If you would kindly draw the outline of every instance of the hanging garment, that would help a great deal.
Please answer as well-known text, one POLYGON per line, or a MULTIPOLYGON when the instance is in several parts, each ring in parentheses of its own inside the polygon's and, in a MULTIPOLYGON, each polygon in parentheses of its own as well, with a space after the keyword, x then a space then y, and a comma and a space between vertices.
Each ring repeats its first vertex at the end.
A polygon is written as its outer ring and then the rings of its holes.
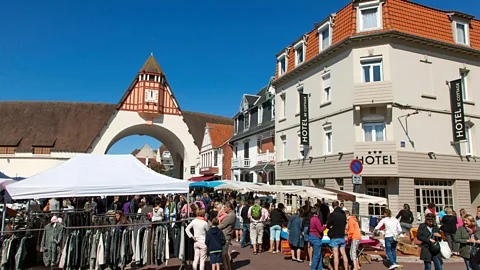
POLYGON ((179 250, 179 254, 178 258, 183 262, 185 262, 185 233, 183 233, 185 230, 183 222, 181 225, 180 233, 180 241, 179 250))
POLYGON ((68 235, 64 246, 62 250, 61 258, 60 259, 59 264, 59 268, 64 269, 65 269, 65 267, 67 259, 67 252, 69 243, 71 236, 72 235, 68 235))
POLYGON ((61 251, 62 253, 61 247, 63 239, 64 229, 64 225, 55 223, 51 223, 46 225, 44 230, 41 247, 41 252, 43 252, 43 259, 45 266, 53 266, 58 264, 60 259, 61 251))
POLYGON ((92 241, 92 245, 90 249, 89 250, 89 269, 91 270, 95 269, 97 254, 97 249, 99 242, 99 231, 97 231, 94 235, 92 241))
POLYGON ((104 242, 103 235, 101 232, 99 235, 99 239, 98 244, 96 258, 95 270, 101 270, 103 265, 105 265, 104 248, 104 242))
POLYGON ((180 230, 178 225, 175 225, 172 229, 172 233, 173 251, 173 258, 178 258, 179 254, 179 250, 180 234, 180 230))
POLYGON ((169 231, 168 229, 164 230, 166 231, 165 242, 165 260, 168 264, 168 260, 170 259, 170 252, 169 247, 170 243, 169 238, 169 231))

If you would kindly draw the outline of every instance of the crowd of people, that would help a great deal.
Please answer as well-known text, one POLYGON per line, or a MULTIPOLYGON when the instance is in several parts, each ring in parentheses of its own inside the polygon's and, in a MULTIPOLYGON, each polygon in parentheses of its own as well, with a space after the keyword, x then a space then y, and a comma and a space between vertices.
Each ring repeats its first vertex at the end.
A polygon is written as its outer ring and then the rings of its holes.
MULTIPOLYGON (((93 213, 112 212, 116 214, 115 224, 127 223, 125 214, 137 213, 146 215, 153 222, 168 221, 172 222, 189 217, 193 219, 186 229, 187 235, 195 241, 194 248, 195 252, 194 269, 204 270, 208 255, 213 269, 220 269, 221 263, 225 269, 231 269, 231 241, 239 241, 242 248, 250 247, 255 255, 265 252, 276 254, 281 252, 281 236, 283 227, 288 229, 288 243, 290 247, 293 262, 303 263, 302 256, 308 261, 311 269, 322 269, 322 239, 328 230, 329 244, 333 252, 333 262, 335 270, 342 264, 347 270, 351 260, 354 270, 360 269, 357 253, 362 235, 357 218, 348 211, 342 203, 335 201, 330 205, 319 199, 314 206, 309 200, 293 214, 286 213, 284 204, 271 204, 256 198, 251 194, 243 200, 234 193, 221 194, 217 193, 205 193, 192 198, 188 204, 184 195, 170 196, 152 196, 114 197, 112 203, 103 198, 90 198, 83 201, 74 198, 59 200, 53 198, 37 206, 41 209, 52 211, 82 209, 93 213), (348 256, 346 250, 347 243, 351 247, 348 256)), ((435 204, 431 203, 425 211, 424 222, 419 225, 415 241, 421 248, 420 259, 424 261, 424 270, 430 270, 433 264, 435 270, 441 270, 443 262, 439 243, 444 236, 453 255, 463 258, 467 270, 480 269, 480 205, 475 216, 470 215, 462 208, 458 215, 451 207, 446 207, 437 213, 435 204)), ((383 231, 386 254, 390 264, 389 269, 402 268, 397 264, 396 257, 397 237, 402 234, 409 235, 414 224, 414 217, 409 205, 405 204, 402 210, 394 217, 389 209, 384 209, 383 216, 374 229, 374 234, 379 230, 383 231)), ((30 202, 31 206, 39 202, 30 202)))

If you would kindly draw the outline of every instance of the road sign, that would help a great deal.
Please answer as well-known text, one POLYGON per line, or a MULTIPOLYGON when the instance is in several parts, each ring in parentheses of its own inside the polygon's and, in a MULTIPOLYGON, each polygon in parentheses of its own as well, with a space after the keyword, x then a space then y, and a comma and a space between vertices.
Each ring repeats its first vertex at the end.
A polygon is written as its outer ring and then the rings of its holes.
POLYGON ((363 166, 360 160, 356 159, 352 161, 350 165, 350 170, 351 168, 352 173, 357 175, 362 173, 363 169, 363 166))
POLYGON ((354 175, 352 175, 352 183, 355 185, 361 185, 362 183, 362 175, 358 174, 354 175))

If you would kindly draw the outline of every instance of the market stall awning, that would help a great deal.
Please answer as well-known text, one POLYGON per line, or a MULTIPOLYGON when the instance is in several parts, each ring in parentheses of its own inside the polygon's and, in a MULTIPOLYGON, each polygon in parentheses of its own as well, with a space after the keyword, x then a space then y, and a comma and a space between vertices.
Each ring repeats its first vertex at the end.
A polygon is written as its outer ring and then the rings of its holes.
POLYGON ((373 196, 360 193, 351 192, 347 191, 342 191, 329 188, 322 188, 329 191, 337 192, 338 196, 338 200, 342 200, 355 202, 362 203, 369 203, 373 204, 386 205, 388 201, 386 198, 373 196))
POLYGON ((212 175, 208 175, 210 176, 203 176, 193 177, 189 179, 189 181, 194 182, 201 182, 210 180, 214 178, 216 176, 212 175))
POLYGON ((6 188, 11 197, 16 200, 21 199, 31 199, 77 197, 114 196, 188 193, 189 190, 188 181, 172 178, 155 172, 147 167, 132 155, 106 155, 80 154, 67 161, 51 169, 18 182, 8 185, 6 188))
POLYGON ((192 188, 192 187, 195 188, 195 187, 200 188, 214 188, 219 186, 225 184, 225 181, 208 181, 204 182, 192 182, 188 185, 192 188))
POLYGON ((273 164, 267 163, 265 164, 258 164, 249 169, 252 171, 274 171, 275 169, 275 165, 273 164))

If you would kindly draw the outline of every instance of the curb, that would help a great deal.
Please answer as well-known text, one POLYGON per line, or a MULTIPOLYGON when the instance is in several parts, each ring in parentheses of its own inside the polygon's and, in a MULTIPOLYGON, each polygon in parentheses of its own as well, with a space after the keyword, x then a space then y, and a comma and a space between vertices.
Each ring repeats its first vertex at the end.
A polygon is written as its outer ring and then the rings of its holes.
MULTIPOLYGON (((413 257, 397 256, 397 262, 408 263, 425 263, 418 257, 413 257)), ((462 263, 465 261, 461 258, 451 258, 449 259, 443 259, 443 262, 446 263, 462 263)), ((374 261, 383 262, 384 260, 384 258, 382 256, 373 254, 369 254, 371 257, 373 262, 374 261)))

